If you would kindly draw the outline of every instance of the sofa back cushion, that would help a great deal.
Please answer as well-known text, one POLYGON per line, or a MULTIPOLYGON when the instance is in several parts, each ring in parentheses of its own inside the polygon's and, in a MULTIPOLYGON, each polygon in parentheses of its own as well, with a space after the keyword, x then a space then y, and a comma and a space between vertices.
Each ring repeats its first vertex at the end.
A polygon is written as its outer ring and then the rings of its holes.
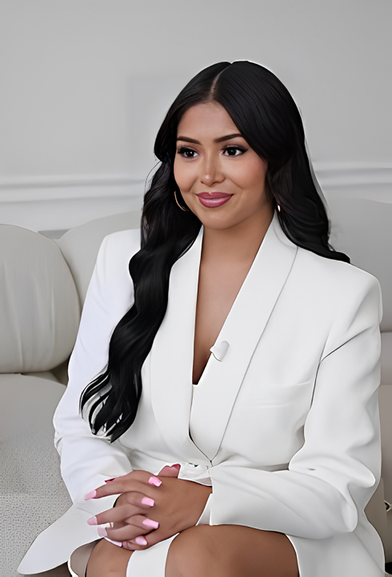
POLYGON ((130 229, 140 228, 141 210, 138 211, 123 213, 105 217, 92 221, 69 230, 57 241, 60 248, 71 270, 79 295, 81 305, 83 305, 90 280, 101 243, 106 236, 114 232, 130 229))
POLYGON ((55 242, 37 233, 20 227, 0 224, 0 373, 40 372, 52 369, 67 359, 72 349, 76 336, 80 315, 80 308, 74 282, 68 266, 55 242))

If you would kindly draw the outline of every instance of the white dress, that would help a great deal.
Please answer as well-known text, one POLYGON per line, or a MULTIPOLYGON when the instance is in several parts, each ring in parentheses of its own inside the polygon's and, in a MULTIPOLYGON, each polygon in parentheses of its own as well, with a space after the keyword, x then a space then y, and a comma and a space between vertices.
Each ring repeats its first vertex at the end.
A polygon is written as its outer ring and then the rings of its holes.
MULTIPOLYGON (((139 231, 122 231, 104 239, 86 300, 79 333, 70 364, 70 382, 55 415, 56 443, 61 456, 62 474, 75 506, 38 537, 18 569, 28 575, 64 563, 76 548, 97 538, 96 528, 86 525, 87 518, 111 507, 115 498, 84 501, 83 496, 109 479, 139 468, 157 474, 165 464, 181 463, 181 478, 212 482, 212 492, 200 522, 212 524, 238 524, 287 534, 296 552, 301 577, 384 577, 383 552, 380 538, 367 520, 363 510, 379 483, 381 458, 377 393, 379 374, 381 300, 378 282, 370 275, 346 263, 325 259, 294 245, 285 237, 275 216, 214 347, 198 386, 192 388, 193 338, 202 235, 172 269, 167 312, 142 369, 143 391, 135 422, 125 434, 113 444, 93 435, 78 411, 81 390, 105 367, 111 332, 133 302, 132 283, 128 273, 128 260, 138 249, 139 231)), ((127 577, 163 577, 170 540, 131 555, 127 577)))

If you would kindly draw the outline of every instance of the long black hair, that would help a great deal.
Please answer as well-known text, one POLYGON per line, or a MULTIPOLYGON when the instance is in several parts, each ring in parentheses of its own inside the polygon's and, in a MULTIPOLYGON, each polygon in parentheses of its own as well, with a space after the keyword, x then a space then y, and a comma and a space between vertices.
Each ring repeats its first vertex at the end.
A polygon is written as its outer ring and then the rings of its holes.
POLYGON ((174 190, 179 201, 183 202, 173 172, 178 124, 184 113, 195 104, 214 101, 223 106, 250 147, 267 162, 266 187, 274 206, 279 208, 278 217, 285 234, 296 244, 326 258, 349 261, 347 256, 332 249, 329 244, 329 223, 324 205, 318 193, 305 145, 304 131, 299 111, 289 92, 274 74, 262 66, 246 61, 216 63, 198 73, 183 89, 172 104, 157 134, 154 150, 160 164, 144 197, 141 232, 141 250, 130 259, 129 270, 134 284, 135 294, 134 304, 116 326, 110 341, 107 368, 85 388, 81 397, 81 410, 88 407, 88 418, 92 432, 103 431, 112 442, 130 427, 135 419, 142 389, 141 370, 167 309, 169 278, 172 265, 191 247, 202 224, 191 211, 182 211, 175 202, 174 190))

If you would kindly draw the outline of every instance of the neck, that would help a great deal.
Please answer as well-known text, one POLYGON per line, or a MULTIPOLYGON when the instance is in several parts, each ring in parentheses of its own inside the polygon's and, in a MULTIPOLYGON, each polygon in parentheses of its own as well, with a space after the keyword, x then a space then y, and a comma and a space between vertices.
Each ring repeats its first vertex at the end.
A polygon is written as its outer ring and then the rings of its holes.
POLYGON ((262 219, 258 219, 253 222, 246 221, 228 229, 217 229, 205 228, 203 238, 202 260, 205 262, 220 262, 228 260, 232 262, 253 262, 271 222, 274 214, 272 209, 268 213, 264 214, 262 219))

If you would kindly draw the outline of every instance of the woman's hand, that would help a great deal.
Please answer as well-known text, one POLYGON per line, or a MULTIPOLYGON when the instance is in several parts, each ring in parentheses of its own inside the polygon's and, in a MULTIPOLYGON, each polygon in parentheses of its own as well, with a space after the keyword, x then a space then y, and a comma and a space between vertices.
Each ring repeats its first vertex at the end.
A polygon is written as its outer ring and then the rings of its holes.
POLYGON ((177 479, 178 467, 166 467, 159 473, 159 477, 145 471, 135 471, 106 483, 88 496, 90 498, 97 498, 120 493, 115 507, 96 516, 89 520, 89 524, 113 524, 111 528, 99 528, 101 536, 105 536, 114 541, 123 543, 124 548, 135 550, 144 549, 196 524, 203 510, 212 488, 189 481, 177 479))

